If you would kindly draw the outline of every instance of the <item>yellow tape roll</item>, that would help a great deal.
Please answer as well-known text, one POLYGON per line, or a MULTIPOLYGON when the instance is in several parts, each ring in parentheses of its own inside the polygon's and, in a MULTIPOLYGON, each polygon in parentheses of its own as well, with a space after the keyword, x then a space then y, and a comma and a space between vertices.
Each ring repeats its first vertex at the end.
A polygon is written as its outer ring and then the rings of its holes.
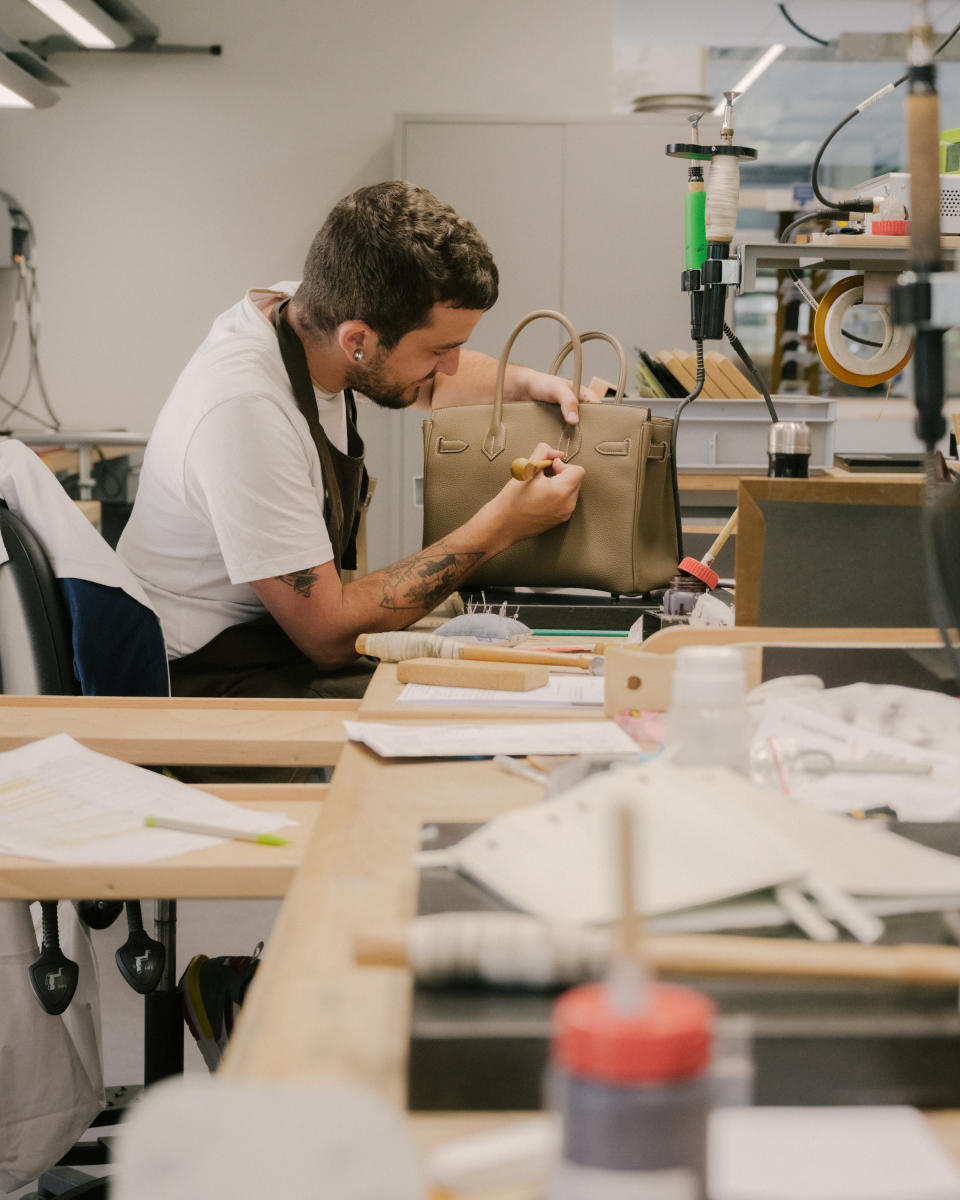
POLYGON ((860 387, 867 388, 888 380, 901 371, 913 354, 912 336, 906 328, 892 326, 886 306, 873 306, 884 323, 884 344, 872 357, 864 358, 855 354, 844 339, 841 326, 848 310, 863 301, 863 275, 855 275, 841 279, 830 287, 820 302, 815 316, 814 331, 816 348, 827 369, 840 381, 860 387))

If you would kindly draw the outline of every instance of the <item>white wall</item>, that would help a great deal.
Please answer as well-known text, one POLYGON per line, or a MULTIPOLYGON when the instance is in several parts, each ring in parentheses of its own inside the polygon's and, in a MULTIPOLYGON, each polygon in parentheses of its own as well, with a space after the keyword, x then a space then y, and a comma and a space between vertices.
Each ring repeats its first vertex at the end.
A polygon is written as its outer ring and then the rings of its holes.
MULTIPOLYGON (((175 377, 215 316, 251 285, 298 277, 308 243, 333 202, 358 186, 392 176, 393 115, 403 110, 529 114, 610 112, 611 0, 325 0, 138 0, 169 43, 223 43, 223 57, 56 54, 50 65, 71 82, 54 108, 35 112, 0 110, 0 186, 22 202, 36 227, 42 306, 41 360, 54 407, 66 428, 149 430, 175 377)), ((378 506, 383 512, 392 482, 390 456, 375 416, 370 458, 381 483, 378 506)), ((0 381, 8 391, 18 371, 0 381)))
POLYGON ((356 0, 353 4, 298 0, 140 0, 167 42, 223 43, 224 57, 57 54, 50 64, 70 81, 58 106, 39 112, 0 110, 0 185, 23 203, 36 227, 43 301, 42 360, 54 405, 67 426, 148 428, 181 366, 216 314, 251 284, 298 276, 308 242, 332 203, 359 185, 391 176, 393 116, 396 111, 608 112, 611 51, 610 4, 596 0, 356 0))

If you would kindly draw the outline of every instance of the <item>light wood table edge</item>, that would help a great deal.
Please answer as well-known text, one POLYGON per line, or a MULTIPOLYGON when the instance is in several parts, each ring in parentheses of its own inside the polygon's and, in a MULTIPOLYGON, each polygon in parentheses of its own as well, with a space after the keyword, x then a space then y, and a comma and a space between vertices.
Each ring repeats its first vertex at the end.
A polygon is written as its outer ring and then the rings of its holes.
POLYGON ((676 626, 656 631, 635 647, 651 653, 672 653, 680 646, 692 644, 725 644, 753 642, 764 645, 815 644, 829 645, 882 646, 908 645, 913 646, 938 646, 942 643, 939 631, 933 628, 853 627, 816 628, 745 626, 696 629, 689 626, 676 626))
POLYGON ((6 750, 64 732, 92 750, 141 765, 258 766, 314 767, 335 765, 348 739, 342 720, 354 716, 356 710, 320 709, 275 710, 254 706, 248 708, 145 706, 131 707, 76 703, 88 698, 47 698, 49 704, 5 705, 0 723, 0 750, 6 750))
POLYGON ((350 745, 339 764, 322 813, 270 939, 265 958, 244 1003, 221 1070, 236 1077, 277 1079, 328 1076, 355 1079, 403 1107, 411 993, 408 971, 359 967, 354 962, 353 941, 375 915, 386 922, 409 920, 415 914, 417 878, 412 859, 421 827, 432 820, 477 821, 541 798, 542 790, 535 784, 497 770, 489 761, 389 763, 350 745))
POLYGON ((19 695, 5 694, 0 696, 0 707, 70 708, 103 708, 167 710, 264 711, 302 711, 339 712, 349 716, 357 713, 361 703, 359 699, 302 698, 200 697, 146 696, 125 697, 107 696, 19 695))

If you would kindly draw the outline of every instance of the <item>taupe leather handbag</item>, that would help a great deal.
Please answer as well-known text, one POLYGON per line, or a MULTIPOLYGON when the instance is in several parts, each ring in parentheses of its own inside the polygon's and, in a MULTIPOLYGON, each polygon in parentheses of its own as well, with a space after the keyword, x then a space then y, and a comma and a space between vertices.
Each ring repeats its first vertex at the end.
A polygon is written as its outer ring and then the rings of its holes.
POLYGON ((677 542, 670 418, 651 417, 650 409, 622 403, 627 363, 620 344, 606 334, 592 332, 579 336, 565 315, 540 309, 526 316, 512 332, 500 356, 494 404, 438 408, 424 424, 424 546, 431 544, 464 523, 508 482, 513 458, 530 455, 539 441, 561 450, 566 460, 586 468, 576 509, 569 521, 511 546, 469 576, 469 586, 582 587, 633 595, 667 583, 677 567, 677 542), (556 357, 550 371, 556 371, 572 349, 574 361, 573 388, 579 394, 582 370, 582 341, 599 337, 613 344, 620 357, 620 378, 615 401, 581 406, 579 424, 567 425, 557 404, 503 401, 504 378, 509 355, 518 333, 539 317, 559 321, 570 335, 570 343, 556 357))

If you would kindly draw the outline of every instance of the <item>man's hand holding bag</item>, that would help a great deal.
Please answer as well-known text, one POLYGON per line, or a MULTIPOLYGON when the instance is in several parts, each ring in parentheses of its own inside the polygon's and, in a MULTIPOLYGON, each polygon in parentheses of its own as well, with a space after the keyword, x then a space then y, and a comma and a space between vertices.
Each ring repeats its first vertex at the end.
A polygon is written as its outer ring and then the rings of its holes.
POLYGON ((677 545, 670 443, 672 420, 651 417, 649 409, 621 403, 627 372, 622 348, 606 334, 585 334, 581 339, 564 315, 543 309, 526 316, 511 333, 500 358, 494 404, 435 409, 424 425, 424 546, 432 544, 460 526, 511 482, 515 495, 513 512, 522 522, 525 508, 543 510, 524 489, 557 486, 566 463, 585 469, 579 500, 568 520, 518 541, 486 562, 469 577, 472 586, 586 587, 622 594, 636 594, 667 583, 677 567, 677 545), (573 390, 579 396, 582 371, 582 340, 600 337, 612 343, 620 354, 620 379, 615 402, 580 406, 579 424, 567 425, 557 405, 534 402, 503 403, 505 370, 514 341, 524 327, 537 318, 554 318, 569 332, 571 344, 554 359, 554 372, 572 349, 574 361, 573 390), (538 474, 525 483, 511 481, 510 466, 515 457, 555 458, 554 450, 563 453, 556 479, 538 474))

